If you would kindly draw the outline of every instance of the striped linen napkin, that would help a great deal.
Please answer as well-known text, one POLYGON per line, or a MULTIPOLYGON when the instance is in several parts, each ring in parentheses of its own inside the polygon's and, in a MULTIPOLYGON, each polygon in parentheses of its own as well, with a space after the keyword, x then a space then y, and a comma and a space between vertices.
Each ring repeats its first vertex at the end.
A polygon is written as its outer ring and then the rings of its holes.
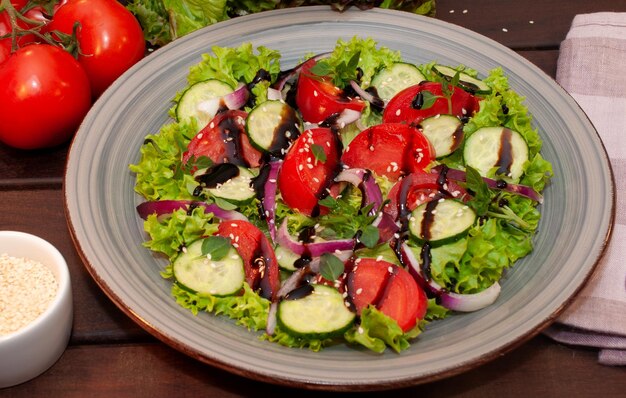
POLYGON ((606 365, 626 365, 626 13, 602 13, 576 15, 566 39, 561 44, 557 68, 557 81, 568 91, 590 118, 597 130, 607 150, 614 173, 616 185, 616 215, 612 240, 594 275, 572 304, 545 333, 555 340, 564 343, 599 348, 599 362, 606 365))

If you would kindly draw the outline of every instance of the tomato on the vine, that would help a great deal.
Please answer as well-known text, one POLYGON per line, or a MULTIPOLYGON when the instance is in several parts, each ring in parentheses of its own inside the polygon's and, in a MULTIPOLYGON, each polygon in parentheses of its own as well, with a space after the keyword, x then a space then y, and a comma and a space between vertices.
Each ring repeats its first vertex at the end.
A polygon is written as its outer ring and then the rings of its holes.
MULTIPOLYGON (((8 11, 4 11, 0 12, 0 37, 11 33, 13 29, 8 11)), ((12 40, 9 36, 9 38, 0 39, 0 64, 7 60, 11 54, 12 50, 12 40)), ((17 37, 16 43, 18 47, 20 47, 32 42, 36 42, 36 37, 31 32, 17 37)), ((10 2, 14 8, 18 11, 28 2, 25 0, 14 0, 10 2)), ((28 24, 16 17, 16 23, 19 28, 26 29, 31 28, 28 24)))
POLYGON ((86 71, 91 83, 93 97, 98 97, 112 82, 144 56, 145 50, 145 42, 141 27, 132 13, 115 0, 70 0, 57 10, 47 28, 49 32, 57 30, 71 35, 76 20, 80 23, 77 35, 80 52, 77 58, 86 71))
POLYGON ((89 83, 86 73, 77 61, 67 52, 57 47, 46 44, 30 44, 16 51, 0 68, 0 121, 0 141, 17 148, 30 149, 52 147, 63 143, 70 138, 91 106, 91 97, 89 83))

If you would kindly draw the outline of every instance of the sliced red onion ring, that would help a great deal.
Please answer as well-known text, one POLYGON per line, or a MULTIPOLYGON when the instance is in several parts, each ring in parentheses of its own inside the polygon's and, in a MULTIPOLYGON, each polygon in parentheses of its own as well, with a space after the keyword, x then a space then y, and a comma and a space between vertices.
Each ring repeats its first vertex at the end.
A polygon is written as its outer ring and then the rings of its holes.
POLYGON ((225 105, 230 109, 233 110, 242 108, 246 103, 249 97, 249 91, 246 85, 240 82, 237 88, 233 92, 226 95, 222 97, 225 105))
POLYGON ((318 257, 325 253, 333 253, 337 251, 351 250, 354 246, 354 239, 344 239, 331 241, 310 243, 305 244, 296 240, 290 236, 287 226, 287 219, 284 219, 277 233, 276 243, 290 250, 299 256, 305 253, 305 252, 311 255, 311 257, 318 257))
POLYGON ((287 295, 287 294, 295 289, 300 286, 307 274, 313 274, 313 272, 308 265, 304 267, 299 268, 290 275, 282 284, 276 295, 277 299, 281 299, 287 295))
POLYGON ((441 295, 441 305, 451 310, 461 312, 471 312, 479 310, 488 306, 495 302, 501 291, 500 283, 496 282, 483 291, 473 294, 458 294, 450 292, 446 292, 441 295))
POLYGON ((160 201, 150 201, 144 202, 137 206, 137 211, 141 218, 146 219, 149 215, 154 214, 158 216, 171 213, 176 210, 183 209, 187 210, 191 206, 204 207, 206 213, 213 213, 214 216, 223 220, 248 220, 243 214, 235 211, 222 209, 215 204, 208 204, 202 201, 180 200, 162 200, 160 201))
POLYGON ((282 100, 284 99, 280 90, 279 90, 269 87, 267 91, 267 99, 270 100, 282 100))
POLYGON ((340 182, 342 181, 347 182, 355 186, 361 190, 364 199, 363 202, 363 208, 373 203, 373 206, 369 213, 371 215, 377 214, 383 202, 383 199, 381 191, 375 179, 369 171, 361 168, 352 168, 348 169, 342 170, 335 179, 335 181, 340 182))
POLYGON ((431 278, 427 281, 423 274, 419 263, 412 251, 405 242, 401 247, 401 253, 404 259, 408 264, 410 272, 421 286, 429 289, 432 294, 440 297, 440 304, 446 308, 454 311, 463 312, 471 312, 479 310, 492 304, 500 294, 501 288, 500 284, 496 282, 486 289, 480 292, 473 294, 460 294, 449 292, 444 289, 431 278))
POLYGON ((277 321, 277 311, 278 303, 279 302, 275 301, 270 304, 266 325, 266 333, 269 335, 273 335, 274 333, 277 321))
POLYGON ((444 289, 431 278, 428 279, 424 277, 420 264, 418 260, 411 249, 406 243, 402 243, 400 252, 403 258, 402 262, 407 264, 409 269, 408 269, 411 274, 416 280, 421 287, 428 290, 432 295, 439 296, 442 294, 444 289))
POLYGON ((274 243, 276 240, 276 224, 275 216, 276 204, 275 200, 277 188, 277 180, 279 171, 283 161, 272 161, 270 164, 270 169, 267 180, 265 183, 264 190, 263 206, 265 211, 266 220, 271 238, 274 243))
POLYGON ((356 81, 351 80, 350 83, 351 86, 354 90, 363 100, 367 101, 376 107, 383 109, 386 105, 384 100, 360 87, 356 81))
MULTIPOLYGON (((543 196, 532 188, 524 185, 507 183, 503 186, 500 186, 500 182, 491 178, 483 177, 483 179, 488 186, 493 189, 500 189, 529 198, 539 203, 543 203, 543 196)), ((464 171, 456 169, 448 169, 446 175, 448 179, 464 182, 466 181, 466 174, 464 171)), ((432 168, 432 171, 437 173, 441 170, 440 166, 432 168)))
POLYGON ((386 212, 380 211, 375 221, 371 224, 379 229, 379 243, 386 242, 392 239, 393 235, 399 230, 399 226, 396 223, 393 216, 386 212))

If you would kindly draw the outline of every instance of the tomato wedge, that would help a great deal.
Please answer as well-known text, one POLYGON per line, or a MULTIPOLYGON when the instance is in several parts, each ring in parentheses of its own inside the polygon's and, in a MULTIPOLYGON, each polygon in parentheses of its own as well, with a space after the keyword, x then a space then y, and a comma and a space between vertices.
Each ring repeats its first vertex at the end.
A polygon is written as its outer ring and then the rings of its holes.
POLYGON ((285 158, 278 177, 278 187, 284 202, 291 208, 309 216, 315 216, 327 213, 327 208, 318 204, 319 199, 326 195, 325 190, 331 187, 333 179, 339 170, 339 165, 341 145, 336 134, 328 128, 315 128, 306 131, 298 137, 291 147, 285 158))
POLYGON ((209 124, 199 131, 196 135, 190 142, 187 149, 184 153, 182 159, 184 163, 188 162, 192 156, 196 158, 203 156, 209 157, 215 163, 231 163, 247 167, 259 167, 262 154, 252 146, 245 132, 245 119, 248 113, 238 110, 227 110, 216 115, 209 124))
POLYGON ((389 101, 383 112, 383 122, 388 123, 394 123, 403 122, 412 124, 416 124, 429 117, 435 116, 439 114, 452 114, 459 117, 470 116, 479 110, 479 102, 477 98, 469 93, 455 86, 454 91, 451 97, 451 103, 443 94, 441 83, 431 82, 424 82, 404 89, 400 92, 389 101), (432 104, 428 103, 427 96, 437 96, 432 104))
POLYGON ((243 260, 245 269, 246 281, 254 291, 258 291, 261 296, 270 300, 274 298, 280 287, 280 277, 278 263, 273 249, 267 237, 255 226, 249 222, 241 220, 222 221, 218 227, 216 235, 229 238, 243 260))
POLYGON ((395 184, 388 193, 389 202, 384 208, 386 213, 396 219, 399 213, 399 205, 401 201, 401 190, 404 185, 406 188, 406 207, 410 212, 420 205, 433 199, 434 196, 443 190, 455 198, 462 200, 468 197, 467 191, 462 187, 453 181, 449 180, 445 182, 444 186, 440 186, 438 182, 439 174, 421 171, 409 174, 395 184))
POLYGON ((311 123, 320 123, 332 115, 340 113, 345 109, 349 109, 361 112, 365 107, 365 102, 358 98, 351 98, 345 95, 344 91, 334 85, 329 77, 315 75, 309 70, 316 64, 316 60, 312 59, 303 65, 298 79, 296 97, 296 103, 301 113, 304 120, 311 123))
POLYGON ((381 260, 361 258, 347 277, 348 292, 359 315, 366 306, 372 305, 389 317, 395 320, 404 332, 411 330, 416 324, 418 319, 422 319, 426 315, 427 305, 427 297, 425 293, 417 284, 413 277, 405 270, 391 263, 381 260))
POLYGON ((397 180, 400 176, 424 169, 434 158, 434 153, 428 140, 416 127, 403 123, 385 123, 373 126, 359 133, 351 142, 343 153, 342 160, 348 166, 368 169, 380 176, 385 176, 393 181, 397 180))

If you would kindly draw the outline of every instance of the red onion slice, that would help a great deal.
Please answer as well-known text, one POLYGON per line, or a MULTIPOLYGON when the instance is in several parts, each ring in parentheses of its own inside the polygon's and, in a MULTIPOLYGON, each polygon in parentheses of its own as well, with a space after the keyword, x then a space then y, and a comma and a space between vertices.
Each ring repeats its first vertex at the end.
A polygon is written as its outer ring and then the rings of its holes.
POLYGON ((273 301, 270 305, 266 324, 266 333, 269 335, 273 335, 274 333, 277 321, 277 311, 278 303, 277 301, 273 301))
POLYGON ((270 169, 267 180, 264 187, 264 192, 263 205, 270 235, 273 242, 276 242, 276 231, 277 231, 275 218, 276 204, 275 200, 277 189, 277 180, 282 161, 272 161, 270 164, 270 169))
POLYGON ((226 95, 222 97, 225 105, 230 109, 233 110, 242 108, 246 103, 249 97, 249 91, 246 85, 240 82, 237 88, 233 92, 226 95))
POLYGON ((451 310, 461 312, 471 312, 479 310, 488 306, 495 302, 501 291, 500 283, 496 282, 483 291, 473 294, 459 294, 450 292, 446 292, 441 295, 441 305, 451 310))
POLYGON ((333 253, 337 251, 351 250, 354 246, 354 239, 346 239, 322 242, 309 243, 305 244, 297 240, 290 236, 287 226, 287 219, 284 219, 277 233, 276 242, 280 245, 290 250, 299 256, 307 253, 313 257, 318 257, 325 253, 333 253))
POLYGON ((145 220, 149 215, 154 214, 161 216, 180 209, 188 210, 190 206, 204 207, 206 213, 213 213, 214 216, 223 220, 243 220, 247 221, 247 218, 241 213, 234 211, 221 209, 220 207, 215 204, 208 204, 202 201, 180 200, 163 200, 159 201, 148 201, 142 203, 136 207, 138 214, 145 220))
POLYGON ((471 312, 479 310, 493 304, 499 295, 501 290, 500 284, 496 282, 486 289, 480 292, 472 294, 460 294, 447 291, 438 284, 431 278, 427 280, 424 276, 418 261, 410 247, 404 242, 401 247, 401 253, 403 258, 403 262, 408 263, 409 270, 420 286, 427 289, 436 296, 439 296, 441 305, 451 310, 461 312, 471 312))
POLYGON ((363 100, 367 101, 374 106, 381 109, 385 107, 386 105, 385 101, 379 97, 371 93, 360 87, 356 81, 350 81, 350 85, 354 90, 363 100))
POLYGON ((267 99, 270 100, 282 100, 284 99, 282 94, 279 90, 269 87, 267 91, 267 99))
MULTIPOLYGON (((491 178, 483 177, 483 179, 488 186, 493 189, 500 189, 529 198, 539 203, 543 203, 543 196, 532 188, 524 185, 507 183, 505 186, 499 186, 501 183, 491 178)), ((466 182, 466 174, 464 171, 456 169, 448 169, 446 175, 449 179, 462 182, 466 182)), ((442 167, 438 166, 432 169, 433 172, 439 173, 442 167)))
POLYGON ((373 206, 369 213, 371 215, 377 214, 383 202, 383 197, 380 188, 371 173, 367 170, 359 168, 343 169, 335 179, 335 181, 340 182, 342 181, 347 182, 355 186, 361 190, 364 199, 363 204, 363 208, 373 203, 373 206))

